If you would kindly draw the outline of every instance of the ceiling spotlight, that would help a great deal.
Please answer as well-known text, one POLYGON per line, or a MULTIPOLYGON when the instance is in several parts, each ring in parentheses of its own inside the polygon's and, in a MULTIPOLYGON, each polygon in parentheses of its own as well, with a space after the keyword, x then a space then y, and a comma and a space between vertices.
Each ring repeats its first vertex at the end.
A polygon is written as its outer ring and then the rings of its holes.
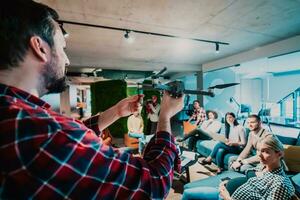
POLYGON ((216 45, 216 53, 219 53, 219 43, 215 43, 216 45))
POLYGON ((100 68, 95 68, 92 72, 95 78, 96 77, 98 76, 98 72, 101 72, 103 70, 100 68))
POLYGON ((133 35, 131 30, 125 30, 124 38, 125 38, 127 43, 132 43, 136 40, 135 39, 134 35, 133 35), (129 35, 130 34, 132 35, 129 35))
POLYGON ((96 28, 108 29, 112 30, 125 32, 124 37, 127 39, 128 43, 130 39, 133 38, 133 35, 128 36, 130 35, 128 34, 133 32, 135 33, 148 35, 155 36, 172 38, 185 39, 199 42, 203 42, 207 43, 214 44, 216 45, 216 49, 219 49, 219 45, 229 45, 229 43, 225 42, 210 40, 203 39, 197 38, 187 38, 174 35, 158 33, 156 32, 149 32, 141 30, 137 30, 133 29, 130 30, 120 27, 105 26, 97 24, 91 24, 78 22, 74 21, 69 21, 62 20, 58 21, 62 24, 63 23, 71 24, 74 25, 91 27, 96 28))
POLYGON ((125 30, 124 38, 125 37, 127 39, 129 39, 130 35, 129 37, 130 30, 125 30))

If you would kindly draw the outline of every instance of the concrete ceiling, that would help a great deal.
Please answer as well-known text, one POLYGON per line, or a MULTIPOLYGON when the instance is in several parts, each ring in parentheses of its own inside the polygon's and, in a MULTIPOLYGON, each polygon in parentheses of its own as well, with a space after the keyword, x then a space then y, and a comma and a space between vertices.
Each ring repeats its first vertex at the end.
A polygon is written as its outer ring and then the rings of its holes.
POLYGON ((215 45, 207 43, 135 33, 131 34, 136 39, 130 44, 124 37, 125 32, 114 30, 67 24, 63 25, 70 35, 67 42, 67 50, 71 63, 70 70, 75 71, 85 67, 95 67, 105 69, 128 70, 139 70, 143 71, 158 70, 166 66, 170 72, 201 71, 201 64, 209 62, 294 36, 300 34, 300 0, 176 0, 55 0, 39 0, 42 2, 56 9, 59 13, 62 20, 142 31, 173 35, 183 37, 227 42, 231 44, 227 46, 220 45, 220 54, 215 53, 215 45))

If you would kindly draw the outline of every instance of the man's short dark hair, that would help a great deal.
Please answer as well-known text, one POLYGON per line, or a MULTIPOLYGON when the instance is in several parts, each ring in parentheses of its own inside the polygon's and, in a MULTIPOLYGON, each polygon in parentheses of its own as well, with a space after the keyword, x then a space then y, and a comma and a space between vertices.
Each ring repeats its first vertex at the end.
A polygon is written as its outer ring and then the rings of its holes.
POLYGON ((18 66, 20 62, 22 62, 27 51, 29 47, 29 42, 31 37, 35 35, 40 37, 52 48, 54 44, 53 37, 55 33, 55 28, 52 20, 58 20, 59 17, 56 11, 43 4, 37 3, 31 0, 4 0, 4 2, 1 2, 0 11, 0 70, 4 69, 8 69, 14 66, 18 66))
POLYGON ((261 122, 261 118, 257 115, 255 114, 251 114, 253 115, 249 115, 248 118, 255 118, 257 122, 261 122))

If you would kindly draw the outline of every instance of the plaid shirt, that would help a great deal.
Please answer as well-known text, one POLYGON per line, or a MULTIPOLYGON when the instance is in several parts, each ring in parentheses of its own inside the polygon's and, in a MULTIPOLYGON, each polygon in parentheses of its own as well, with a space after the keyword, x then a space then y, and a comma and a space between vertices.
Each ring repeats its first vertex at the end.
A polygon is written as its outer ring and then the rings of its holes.
MULTIPOLYGON (((247 199, 252 200, 289 200, 295 194, 295 190, 290 180, 286 175, 282 167, 274 170, 270 172, 266 172, 261 176, 249 178, 247 182, 236 189, 232 196, 232 200, 243 200, 247 199)), ((255 170, 261 171, 263 167, 261 164, 255 170)))
POLYGON ((155 135, 146 148, 144 158, 134 157, 130 154, 122 152, 103 144, 100 138, 96 136, 95 131, 99 133, 98 124, 98 115, 82 123, 71 118, 66 117, 51 110, 49 105, 40 99, 16 88, 0 84, 0 167, 2 175, 1 185, 3 190, 0 195, 0 199, 120 199, 160 199, 165 198, 170 188, 174 169, 179 169, 180 163, 178 156, 178 152, 174 143, 174 139, 168 132, 161 132, 155 135))
POLYGON ((206 119, 206 110, 205 112, 204 108, 200 107, 199 109, 195 109, 193 110, 192 119, 196 121, 197 124, 195 125, 201 125, 206 119))

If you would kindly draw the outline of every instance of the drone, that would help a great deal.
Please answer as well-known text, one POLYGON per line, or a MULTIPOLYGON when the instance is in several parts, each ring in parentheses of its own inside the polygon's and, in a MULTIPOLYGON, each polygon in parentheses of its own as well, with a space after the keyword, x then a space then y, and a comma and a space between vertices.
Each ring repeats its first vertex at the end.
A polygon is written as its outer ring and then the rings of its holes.
POLYGON ((162 70, 155 74, 151 76, 152 83, 150 84, 137 83, 139 92, 142 88, 142 90, 149 90, 168 91, 168 92, 172 97, 177 98, 181 97, 184 94, 191 94, 208 96, 213 97, 215 96, 214 92, 214 89, 222 89, 240 84, 238 83, 233 83, 221 84, 209 87, 208 90, 186 90, 183 82, 178 80, 172 81, 169 82, 165 84, 161 84, 158 80, 167 69, 165 66, 162 70))

